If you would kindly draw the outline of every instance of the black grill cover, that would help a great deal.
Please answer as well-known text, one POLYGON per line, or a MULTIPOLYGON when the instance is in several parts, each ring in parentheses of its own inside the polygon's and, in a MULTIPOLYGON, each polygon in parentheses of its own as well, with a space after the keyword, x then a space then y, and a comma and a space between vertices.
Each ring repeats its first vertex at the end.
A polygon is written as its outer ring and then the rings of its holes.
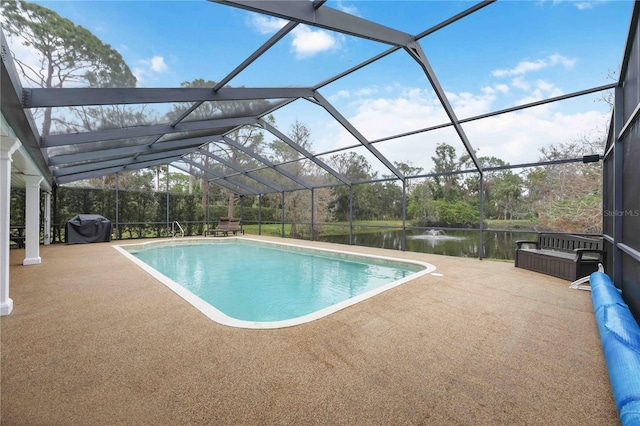
POLYGON ((67 244, 80 243, 106 242, 111 241, 112 225, 111 221, 100 215, 85 214, 81 214, 75 216, 66 223, 65 230, 65 240, 67 244))

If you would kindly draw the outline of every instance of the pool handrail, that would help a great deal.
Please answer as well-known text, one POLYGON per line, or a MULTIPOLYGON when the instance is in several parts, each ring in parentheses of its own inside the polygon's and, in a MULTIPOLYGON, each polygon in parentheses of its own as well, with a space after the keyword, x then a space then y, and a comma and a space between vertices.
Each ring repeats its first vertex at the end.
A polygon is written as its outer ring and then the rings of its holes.
POLYGON ((175 238, 176 238, 175 226, 177 225, 178 229, 179 228, 181 235, 182 238, 184 238, 184 230, 177 220, 172 223, 172 237, 175 238))

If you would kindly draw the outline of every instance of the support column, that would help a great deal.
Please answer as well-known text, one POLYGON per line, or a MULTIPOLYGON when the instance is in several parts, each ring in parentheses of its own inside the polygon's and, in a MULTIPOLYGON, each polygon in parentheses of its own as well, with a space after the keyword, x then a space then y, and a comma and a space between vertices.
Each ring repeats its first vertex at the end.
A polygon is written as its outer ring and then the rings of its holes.
POLYGON ((313 241, 315 240, 314 235, 315 216, 314 195, 314 188, 311 188, 311 225, 310 240, 313 241))
POLYGON ((119 225, 119 174, 115 172, 115 237, 116 239, 120 239, 119 225))
POLYGON ((206 180, 206 192, 207 190, 206 197, 206 217, 207 227, 209 226, 210 222, 210 182, 206 180))
POLYGON ((479 260, 483 260, 484 251, 483 238, 483 232, 484 210, 484 175, 480 173, 479 190, 480 216, 479 227, 479 260))
POLYGON ((40 183, 43 178, 39 176, 33 176, 25 175, 24 177, 26 184, 25 209, 25 258, 22 265, 26 265, 41 264, 41 259, 39 255, 40 217, 40 183))
POLYGON ((282 206, 281 229, 281 237, 284 238, 285 238, 285 193, 283 190, 282 195, 282 206))
POLYGON ((262 215, 262 194, 259 194, 258 197, 258 235, 261 235, 262 215))
POLYGON ((59 240, 57 241, 62 243, 61 237, 61 233, 58 216, 58 211, 57 207, 58 207, 57 201, 58 197, 58 189, 57 185, 53 185, 52 191, 53 201, 53 241, 59 240))
POLYGON ((349 245, 353 245, 353 185, 349 185, 349 214, 348 212, 349 220, 349 245))
POLYGON ((9 315, 13 309, 13 301, 9 296, 9 254, 10 240, 9 236, 10 216, 11 161, 12 155, 21 145, 17 139, 4 136, 0 138, 0 272, 0 315, 9 315))
POLYGON ((402 234, 401 247, 401 251, 406 251, 406 211, 407 189, 407 178, 402 181, 402 234))
POLYGON ((45 192, 44 207, 44 245, 50 245, 51 240, 50 236, 51 232, 51 192, 45 192))
POLYGON ((169 165, 167 165, 166 172, 167 172, 166 181, 166 230, 168 237, 171 233, 172 238, 173 236, 171 231, 170 214, 170 203, 169 182, 169 165))

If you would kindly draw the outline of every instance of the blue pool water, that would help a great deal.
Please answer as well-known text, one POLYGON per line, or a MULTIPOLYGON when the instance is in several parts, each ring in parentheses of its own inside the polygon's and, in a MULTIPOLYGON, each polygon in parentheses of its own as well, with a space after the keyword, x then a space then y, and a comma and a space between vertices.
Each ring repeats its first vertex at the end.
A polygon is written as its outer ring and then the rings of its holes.
POLYGON ((290 320, 308 315, 339 304, 386 285, 406 279, 428 268, 423 265, 372 258, 359 257, 335 252, 314 250, 236 239, 220 240, 198 240, 183 244, 152 245, 148 248, 135 245, 126 251, 232 319, 249 322, 274 322, 290 320))

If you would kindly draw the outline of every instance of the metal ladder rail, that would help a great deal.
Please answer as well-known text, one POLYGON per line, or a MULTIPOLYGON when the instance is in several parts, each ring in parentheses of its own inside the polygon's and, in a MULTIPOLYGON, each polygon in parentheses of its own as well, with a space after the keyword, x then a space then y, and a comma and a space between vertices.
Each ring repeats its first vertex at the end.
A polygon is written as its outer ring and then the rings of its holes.
POLYGON ((181 237, 184 237, 184 230, 177 220, 172 223, 172 237, 175 238, 176 238, 175 226, 177 225, 180 231, 181 235, 181 237))

